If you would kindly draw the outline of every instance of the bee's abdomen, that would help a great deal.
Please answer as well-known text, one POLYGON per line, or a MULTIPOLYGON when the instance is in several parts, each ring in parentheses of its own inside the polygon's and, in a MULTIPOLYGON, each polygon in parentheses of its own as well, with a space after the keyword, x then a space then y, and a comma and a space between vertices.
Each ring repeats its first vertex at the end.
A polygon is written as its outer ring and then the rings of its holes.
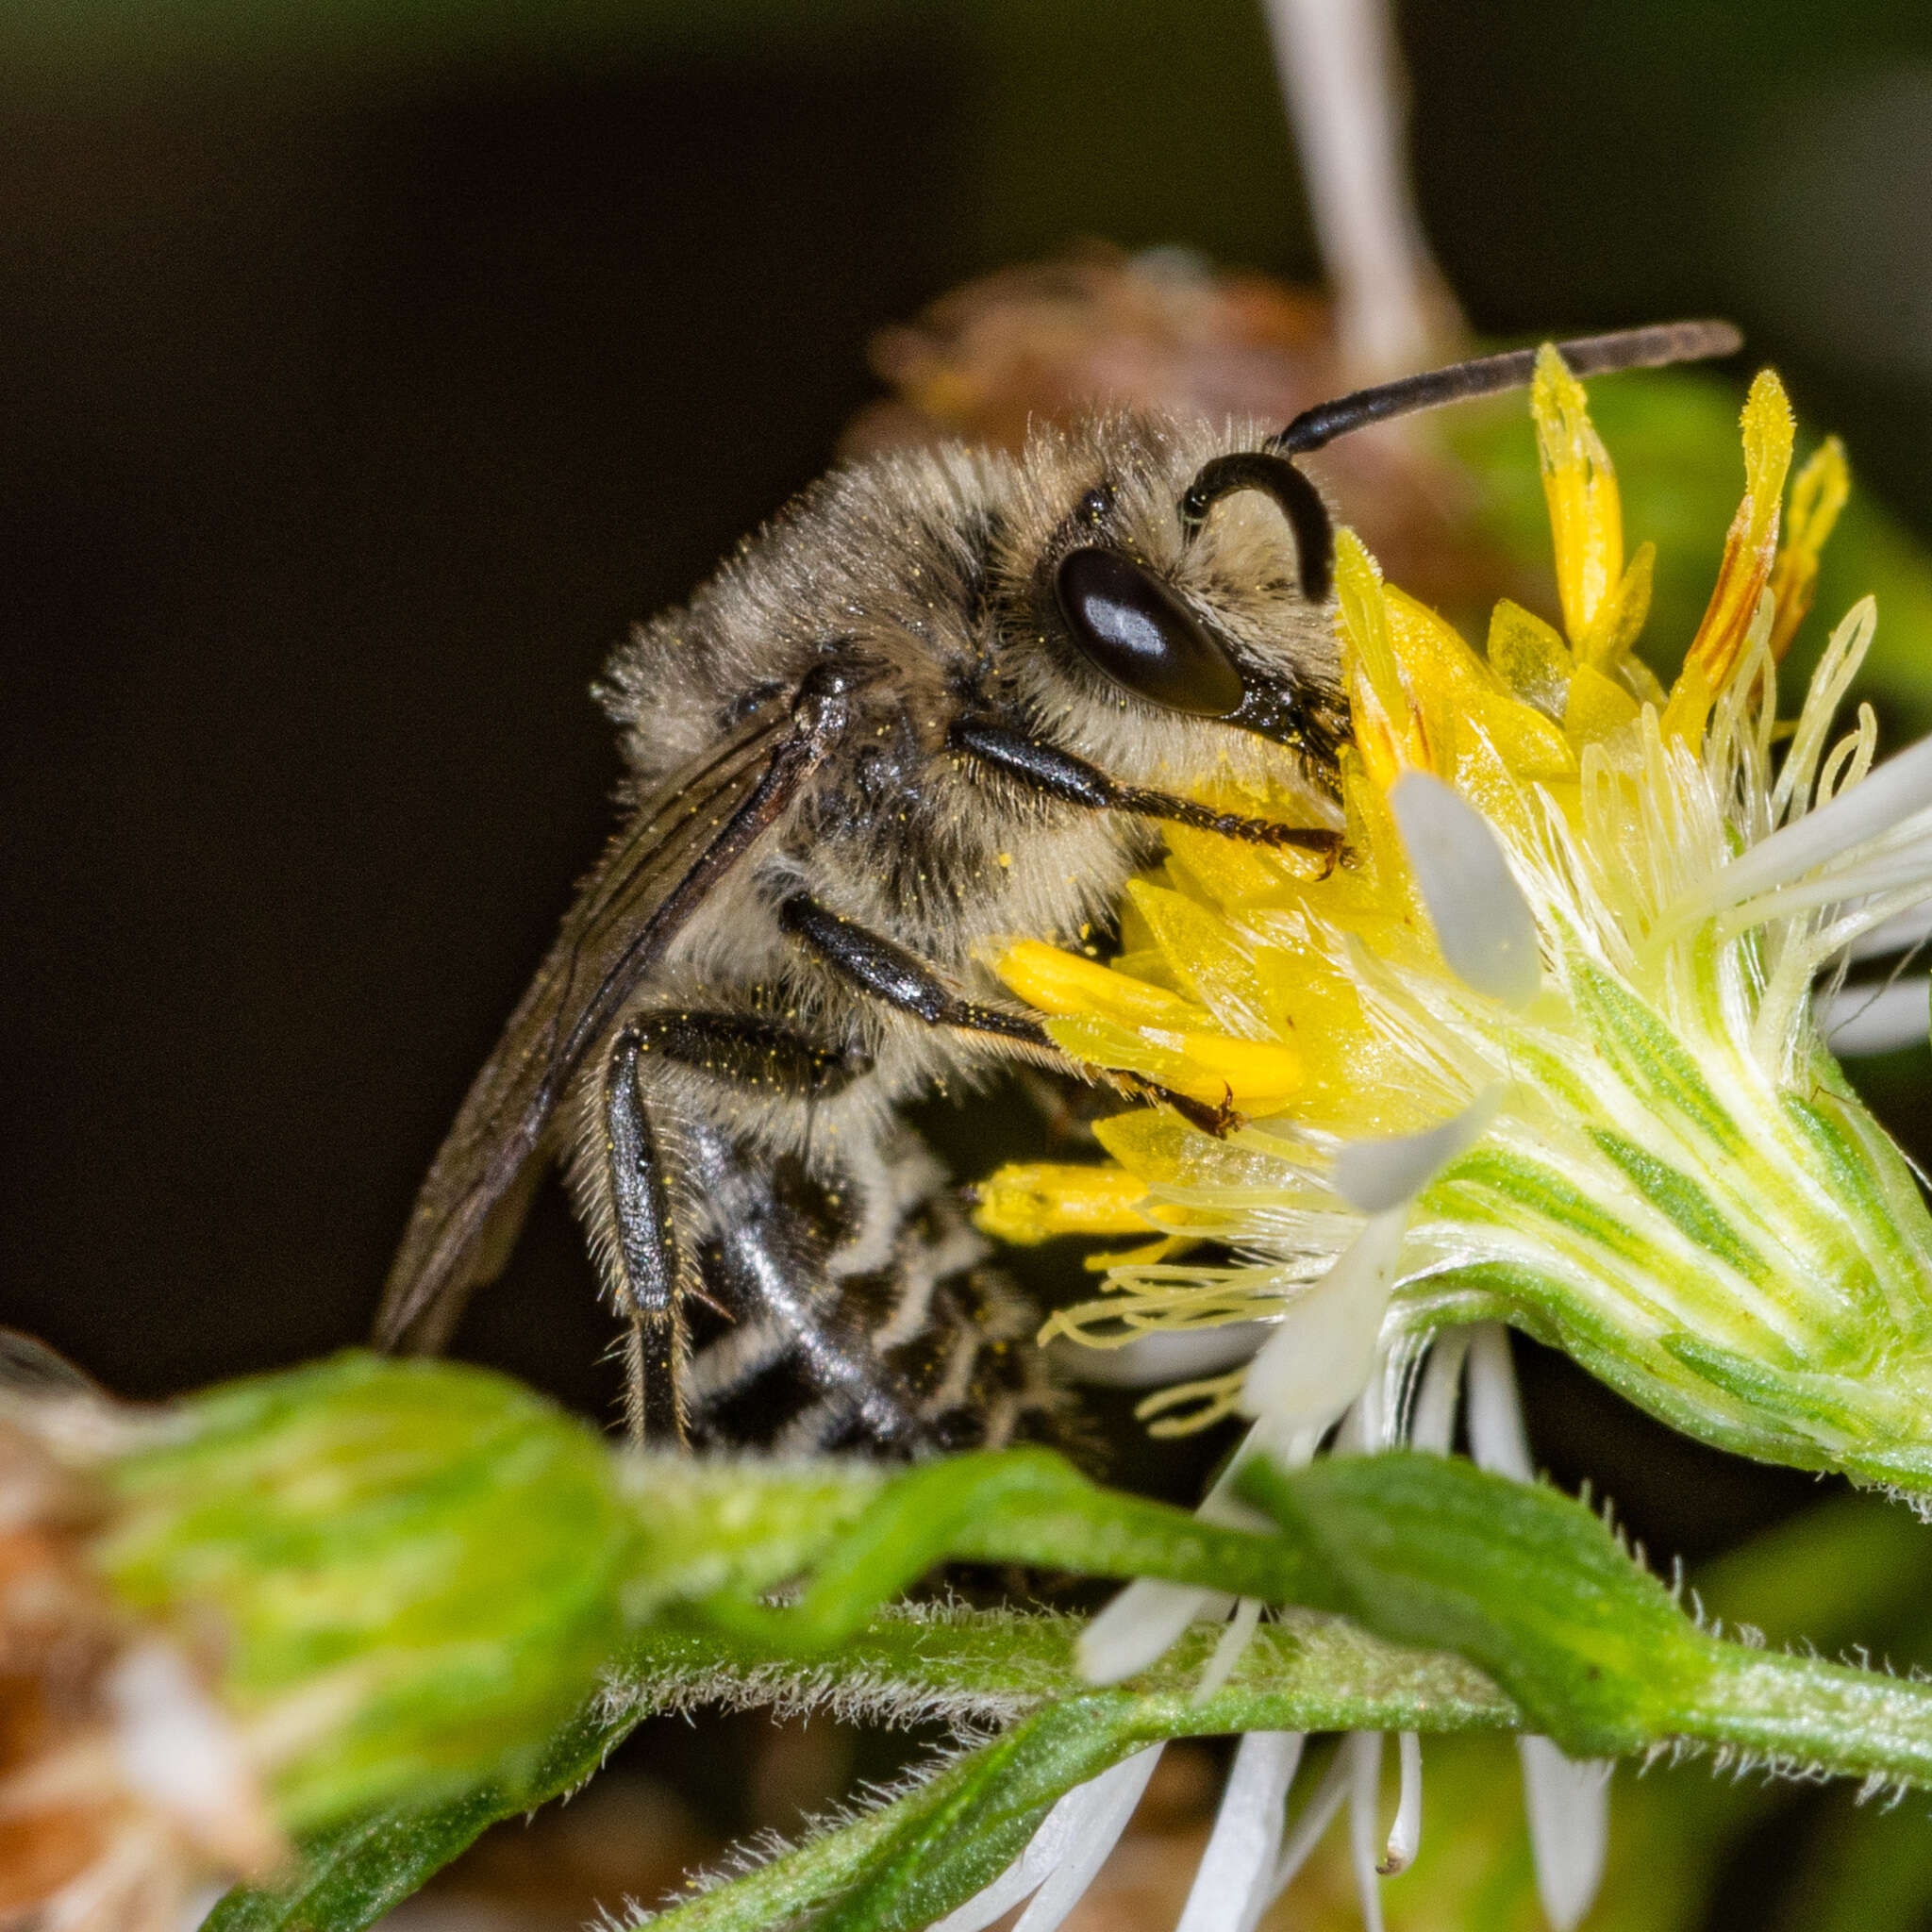
POLYGON ((1004 1274, 987 1263, 987 1245, 963 1219, 935 1161, 909 1130, 894 1127, 889 1142, 833 1183, 810 1174, 797 1156, 772 1157, 715 1132, 700 1136, 696 1164, 714 1226, 699 1258, 704 1294, 714 1306, 692 1310, 692 1350, 685 1381, 690 1430, 696 1442, 802 1455, 852 1447, 902 1457, 1061 1437, 1065 1405, 1033 1340, 1039 1317, 1004 1274))

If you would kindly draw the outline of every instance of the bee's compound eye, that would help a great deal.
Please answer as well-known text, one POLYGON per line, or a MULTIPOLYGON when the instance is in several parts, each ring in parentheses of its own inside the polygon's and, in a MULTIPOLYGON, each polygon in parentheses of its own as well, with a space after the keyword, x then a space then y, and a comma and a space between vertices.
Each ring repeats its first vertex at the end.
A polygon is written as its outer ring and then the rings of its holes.
POLYGON ((1059 611, 1082 652, 1113 681, 1155 703, 1197 716, 1225 717, 1240 709, 1245 694, 1240 675, 1224 651, 1168 586, 1117 551, 1087 546, 1068 552, 1058 567, 1055 582, 1059 611))

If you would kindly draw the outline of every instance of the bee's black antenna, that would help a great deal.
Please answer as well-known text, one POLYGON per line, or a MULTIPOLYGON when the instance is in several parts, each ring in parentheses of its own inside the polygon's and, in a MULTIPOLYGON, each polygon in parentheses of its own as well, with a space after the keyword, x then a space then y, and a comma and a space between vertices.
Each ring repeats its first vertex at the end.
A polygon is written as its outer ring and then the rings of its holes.
MULTIPOLYGON (((1292 456, 1317 450, 1341 435, 1385 420, 1466 399, 1524 387, 1532 378, 1538 349, 1527 348, 1467 361, 1362 390, 1305 410, 1263 445, 1270 450, 1292 456)), ((1731 324, 1716 320, 1690 320, 1571 340, 1555 345, 1573 373, 1578 376, 1636 368, 1647 368, 1732 355, 1742 344, 1741 333, 1731 324)))

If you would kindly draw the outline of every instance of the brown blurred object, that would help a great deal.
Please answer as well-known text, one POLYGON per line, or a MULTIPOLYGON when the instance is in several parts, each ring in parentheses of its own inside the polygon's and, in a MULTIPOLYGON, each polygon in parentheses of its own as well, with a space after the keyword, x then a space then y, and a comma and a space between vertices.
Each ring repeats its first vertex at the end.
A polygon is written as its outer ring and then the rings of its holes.
MULTIPOLYGON (((66 1465, 26 1422, 0 1416, 0 1932, 175 1932, 196 1892, 238 1875, 266 1879, 286 1856, 237 1738, 206 1693, 212 1658, 191 1657, 169 1634, 142 1626, 111 1604, 88 1565, 88 1544, 106 1516, 106 1497, 87 1477, 66 1465), (159 1790, 143 1772, 169 1763, 183 1739, 228 1757, 211 1777, 205 1763, 180 1790, 159 1790)), ((57 1439, 61 1422, 51 1397, 40 1406, 57 1439)))
MULTIPOLYGON (((1016 450, 1035 422, 1061 423, 1103 408, 1256 420, 1271 430, 1347 388, 1325 299, 1257 273, 1221 270, 1191 251, 1166 248, 1135 255, 1091 242, 1061 258, 1001 270, 946 293, 913 323, 883 329, 872 341, 872 365, 894 393, 866 408, 847 428, 841 453, 851 457, 957 438, 1016 450)), ((1499 594, 1523 594, 1518 576, 1478 527, 1478 491, 1419 418, 1356 434, 1304 462, 1379 559, 1389 576, 1429 603, 1452 611, 1485 610, 1499 594)), ((1461 345, 1444 344, 1443 359, 1453 359, 1461 345)))

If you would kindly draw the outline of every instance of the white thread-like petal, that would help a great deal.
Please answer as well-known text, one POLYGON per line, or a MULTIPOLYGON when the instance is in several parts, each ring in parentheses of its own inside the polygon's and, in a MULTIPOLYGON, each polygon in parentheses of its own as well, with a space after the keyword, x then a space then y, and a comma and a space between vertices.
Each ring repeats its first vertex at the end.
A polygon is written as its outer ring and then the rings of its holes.
POLYGON ((1242 1598, 1238 1603, 1233 1617, 1223 1633, 1192 1693, 1192 1702, 1206 1702, 1224 1686, 1250 1642, 1258 1624, 1262 1604, 1256 1598, 1242 1598))
POLYGON ((1455 1329, 1440 1334, 1431 1350, 1411 1411, 1408 1437, 1412 1448, 1441 1455, 1449 1454, 1453 1440, 1455 1419, 1470 1341, 1467 1329, 1455 1329))
MULTIPOLYGON (((1116 1796, 1133 1778, 1141 1758, 1158 1756, 1158 1745, 1119 1764, 1063 1795, 1048 1813, 1019 1857, 995 1880, 930 1928, 930 1932, 980 1932, 1039 1889, 1074 1852, 1075 1848, 1113 1808, 1116 1796)), ((1146 1775, 1141 1775, 1126 1811, 1128 1816, 1145 1785, 1146 1775)))
POLYGON ((1533 911, 1510 871, 1501 842, 1484 816, 1445 783, 1425 772, 1406 772, 1387 795, 1445 961, 1468 986, 1519 1011, 1533 999, 1541 982, 1540 949, 1533 911))
POLYGON ((1468 1422, 1472 1457, 1478 1466, 1526 1483, 1534 1479, 1507 1330, 1500 1323, 1476 1324, 1471 1338, 1467 1376, 1468 1422))
POLYGON ((1125 1830, 1161 1755, 1162 1746, 1153 1745, 1110 1768, 1080 1790, 1090 1795, 1086 1810, 1076 1819, 1066 1854, 1047 1876, 1020 1918, 1014 1932, 1055 1932, 1089 1888, 1125 1830))
POLYGON ((930 1932, 981 1932, 1036 1890, 1064 1856, 1075 1824, 1085 1817, 1087 1786, 1081 1786, 1062 1797, 1048 1813, 1022 1854, 994 1880, 930 1928, 930 1932))
POLYGON ((1111 1685, 1144 1670, 1160 1657, 1196 1618, 1225 1613, 1233 1599, 1205 1588, 1143 1577, 1132 1582, 1093 1618, 1077 1640, 1076 1661, 1082 1675, 1096 1685, 1111 1685))
POLYGON ((1381 1213, 1415 1198, 1440 1172, 1477 1141, 1494 1121, 1502 1100, 1502 1087, 1491 1085, 1460 1112, 1432 1128, 1406 1135, 1344 1142, 1334 1158, 1333 1182, 1337 1191, 1352 1206, 1367 1214, 1381 1213))
POLYGON ((1282 1837, 1287 1794, 1301 1757, 1304 1741, 1301 1733, 1254 1732, 1244 1735, 1238 1749, 1209 1839, 1175 1932, 1249 1932, 1270 1902, 1282 1837))
POLYGON ((1862 782, 1737 856, 1666 909, 1661 924, 1672 930, 1718 909, 1793 881, 1863 841, 1897 828, 1932 803, 1932 738, 1925 739, 1875 768, 1862 782))
POLYGON ((1257 1436, 1272 1444, 1291 1434, 1325 1428, 1356 1400, 1373 1370, 1381 1327, 1392 1290, 1407 1220, 1407 1206, 1374 1216, 1321 1280, 1289 1309, 1249 1368, 1240 1403, 1242 1412, 1257 1419, 1257 1436))
POLYGON ((1413 1861, 1419 1849, 1422 1826, 1422 1757, 1419 1734, 1403 1732, 1398 1738, 1400 1790, 1397 1811, 1387 1840, 1385 1856, 1378 1869, 1383 1876, 1392 1876, 1407 1869, 1413 1861))
POLYGON ((1384 1932, 1377 1850, 1382 1739, 1379 1733, 1352 1735, 1343 1748, 1353 1751, 1353 1773, 1349 1792, 1349 1834, 1350 1855, 1366 1932, 1384 1932))
POLYGON ((1887 920, 1881 924, 1858 936, 1847 949, 1850 958, 1862 959, 1916 948, 1932 937, 1932 901, 1913 907, 1887 920))
POLYGON ((1601 1881, 1607 1849, 1609 1763, 1602 1760, 1575 1761, 1566 1757, 1548 1738, 1531 1735, 1517 1739, 1540 1900, 1555 1932, 1571 1932, 1590 1909, 1601 1881))
MULTIPOLYGON (((1354 1748, 1365 1740, 1351 1736, 1341 1741, 1317 1787, 1287 1832, 1269 1894, 1270 1903, 1286 1890, 1323 1836, 1350 1791, 1355 1770, 1354 1748)), ((1379 1736, 1371 1740, 1379 1757, 1379 1736)))
POLYGON ((1924 975, 1910 975, 1879 987, 1845 988, 1816 1002, 1815 1018, 1832 1051, 1843 1058, 1883 1053, 1924 1043, 1932 1032, 1932 981, 1924 975))

